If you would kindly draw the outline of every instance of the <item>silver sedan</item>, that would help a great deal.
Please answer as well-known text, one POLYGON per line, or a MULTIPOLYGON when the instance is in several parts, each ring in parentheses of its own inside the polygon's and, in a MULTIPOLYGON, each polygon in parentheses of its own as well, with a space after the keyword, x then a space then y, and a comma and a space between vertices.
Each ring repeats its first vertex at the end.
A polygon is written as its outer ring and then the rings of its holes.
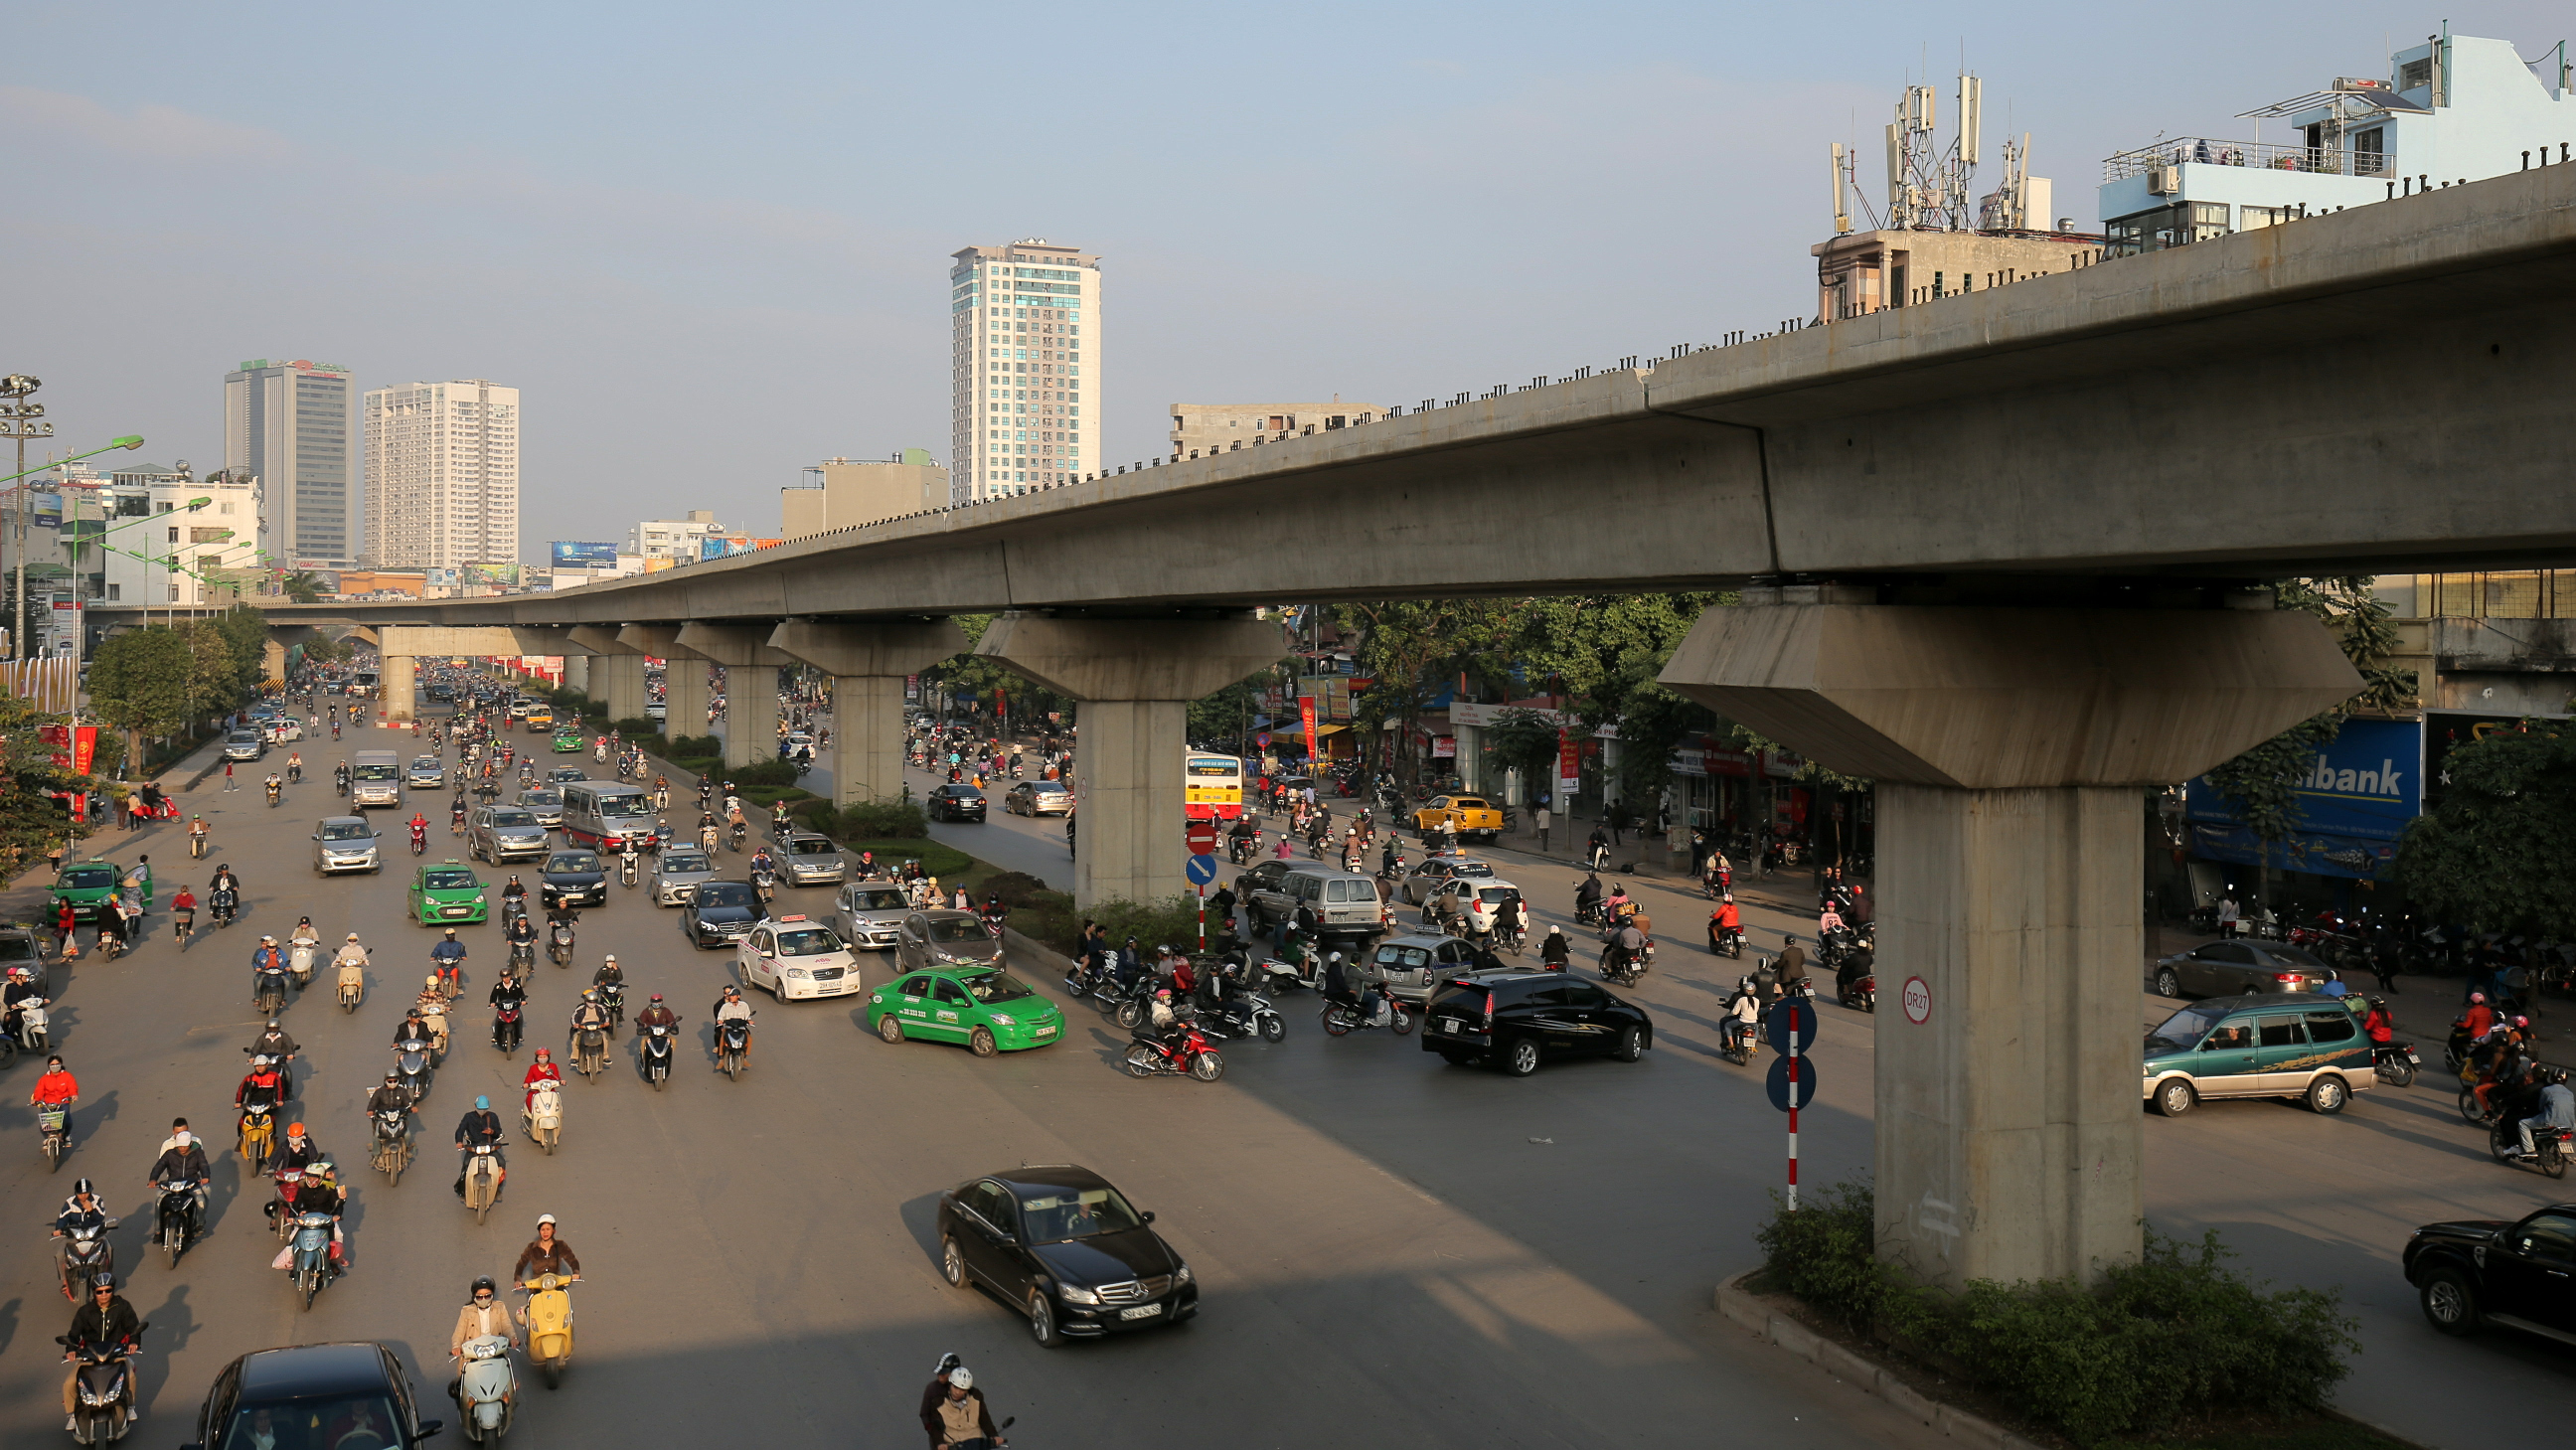
POLYGON ((652 899, 657 906, 672 907, 684 905, 693 898, 698 885, 719 875, 718 865, 707 853, 697 847, 672 844, 661 852, 650 880, 652 899))

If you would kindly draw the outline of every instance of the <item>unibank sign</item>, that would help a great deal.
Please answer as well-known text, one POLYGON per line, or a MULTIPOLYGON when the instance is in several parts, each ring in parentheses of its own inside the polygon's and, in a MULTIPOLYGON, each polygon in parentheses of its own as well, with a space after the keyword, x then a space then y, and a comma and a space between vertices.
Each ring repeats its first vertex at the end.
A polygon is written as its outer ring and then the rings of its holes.
POLYGON ((2198 777, 2187 787, 2187 815, 2192 853, 2208 859, 2257 864, 2266 857, 2275 868, 2367 878, 2385 878, 2394 859, 2396 842, 2421 810, 2422 726, 2416 721, 2349 720, 2334 740, 2316 751, 2293 789, 2295 806, 2290 836, 2265 848, 2243 824, 2238 805, 2198 777))

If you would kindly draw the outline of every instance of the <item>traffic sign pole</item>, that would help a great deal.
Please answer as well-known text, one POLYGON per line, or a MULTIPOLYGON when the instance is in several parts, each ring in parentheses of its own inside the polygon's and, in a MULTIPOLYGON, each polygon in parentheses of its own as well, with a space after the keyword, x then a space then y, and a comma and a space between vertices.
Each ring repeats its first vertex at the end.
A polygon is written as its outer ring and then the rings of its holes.
POLYGON ((1786 1204, 1788 1211, 1795 1212, 1798 1206, 1798 1109, 1800 1078, 1800 1056, 1796 1036, 1791 1033, 1787 1055, 1789 1090, 1787 1179, 1786 1204))
POLYGON ((1206 910, 1207 891, 1203 884, 1197 887, 1198 901, 1198 924, 1199 950, 1203 957, 1207 949, 1206 910))

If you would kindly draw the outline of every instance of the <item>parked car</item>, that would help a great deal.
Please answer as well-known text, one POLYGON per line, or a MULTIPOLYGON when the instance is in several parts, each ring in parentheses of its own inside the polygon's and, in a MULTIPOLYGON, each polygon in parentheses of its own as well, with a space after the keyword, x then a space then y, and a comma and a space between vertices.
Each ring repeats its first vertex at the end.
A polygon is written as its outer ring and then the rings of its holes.
POLYGON ((907 914, 897 932, 894 967, 897 971, 958 966, 1002 966, 1004 961, 1004 943, 1000 937, 989 930, 974 912, 932 908, 907 914))
POLYGON ((737 972, 743 985, 763 987, 781 1001, 847 995, 865 990, 858 963, 846 944, 834 931, 799 914, 756 923, 737 949, 737 972))
POLYGON ((1433 990, 1421 1029, 1422 1047, 1455 1065, 1490 1063, 1515 1076, 1526 1076, 1551 1058, 1603 1055, 1634 1064, 1653 1046, 1653 1024, 1644 1009, 1611 993, 1597 983, 1560 973, 1508 969, 1468 973, 1445 979, 1433 990))
POLYGON ((376 834, 366 818, 359 816, 339 816, 318 820, 313 834, 314 846, 313 863, 318 873, 326 876, 345 871, 379 872, 382 863, 376 834))
POLYGON ((2376 1085, 2370 1043, 2344 999, 2315 994, 2264 993, 2196 1002, 2171 1015, 2144 1038, 2143 1099, 2169 1118, 2188 1112, 2202 1098, 2249 1097, 2300 1098, 2321 1115, 2340 1112, 2353 1093, 2376 1085))
POLYGON ((470 812, 466 839, 470 856, 497 864, 509 861, 542 857, 550 847, 549 834, 534 812, 513 806, 485 806, 470 812))
POLYGON ((681 906, 691 900, 699 886, 719 875, 717 863, 705 852, 694 845, 684 846, 674 844, 661 851, 650 882, 653 902, 659 907, 681 906))
POLYGON ((891 951, 895 947, 903 919, 911 910, 900 888, 888 882, 852 882, 844 885, 836 895, 832 924, 843 939, 854 948, 891 951))
POLYGON ((729 946, 741 940, 763 916, 756 892, 747 881, 709 880, 699 883, 682 909, 680 927, 692 944, 701 948, 729 946))
POLYGON ((442 1429, 442 1420, 419 1418, 420 1406, 394 1350, 373 1342, 332 1342, 267 1349, 239 1356, 217 1374, 199 1410, 191 1450, 241 1450, 254 1446, 333 1445, 346 1450, 385 1450, 425 1444, 442 1429), (287 1439, 279 1430, 318 1426, 309 1439, 287 1439))
POLYGON ((1416 832, 1427 835, 1445 824, 1454 827, 1458 840, 1481 838, 1489 843, 1498 837, 1504 826, 1502 811, 1483 797, 1468 795, 1442 795, 1433 798, 1412 813, 1412 825, 1416 832))
POLYGON ((2303 948, 2276 941, 2213 941, 2159 960, 2152 978, 2157 994, 2169 997, 2230 997, 2246 994, 2310 993, 2320 990, 2326 982, 2339 980, 2337 971, 2303 948))
POLYGON ((1038 780, 1018 782, 1005 793, 1004 808, 1006 812, 1034 817, 1048 815, 1070 815, 1075 807, 1072 793, 1059 781, 1038 780))
POLYGON ((567 906, 605 906, 609 901, 608 880, 604 862, 597 852, 584 848, 570 848, 556 851, 547 856, 541 870, 540 903, 542 907, 567 906))
POLYGON ((1089 1337, 1180 1322, 1198 1311, 1198 1291, 1190 1267, 1151 1227, 1155 1215, 1137 1210, 1106 1179, 1087 1169, 1069 1165, 1019 1168, 964 1183, 941 1196, 935 1216, 943 1277, 955 1288, 981 1284, 1026 1318, 1038 1343, 1052 1348, 1067 1337, 1089 1337))
POLYGON ((2403 1251, 2402 1266, 2408 1282, 2418 1288, 2421 1310, 2435 1329, 2463 1337, 2490 1323, 2566 1344, 2576 1344, 2576 1204, 2559 1204, 2540 1209, 2517 1221, 2480 1219, 2436 1222, 2416 1229, 2403 1251))
POLYGON ((406 891, 408 911, 411 917, 422 925, 460 925, 486 922, 489 909, 484 887, 473 870, 452 858, 438 865, 418 867, 406 891))
POLYGON ((927 801, 927 816, 932 820, 984 822, 986 818, 987 803, 983 792, 970 784, 957 783, 938 786, 930 794, 927 801))
POLYGON ((1442 855, 1428 857, 1417 863, 1402 881, 1401 890, 1405 902, 1419 906, 1436 894, 1452 880, 1479 881, 1496 875, 1489 863, 1463 855, 1442 855))

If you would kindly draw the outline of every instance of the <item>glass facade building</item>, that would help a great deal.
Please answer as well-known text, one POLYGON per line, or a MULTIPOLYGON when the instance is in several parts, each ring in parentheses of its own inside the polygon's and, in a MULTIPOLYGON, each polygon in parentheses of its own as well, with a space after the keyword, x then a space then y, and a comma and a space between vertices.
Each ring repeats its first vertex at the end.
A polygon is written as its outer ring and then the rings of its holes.
POLYGON ((1101 325, 1099 258, 1037 238, 1002 246, 966 248, 952 256, 952 503, 1010 495, 1073 481, 1099 470, 1101 325))

